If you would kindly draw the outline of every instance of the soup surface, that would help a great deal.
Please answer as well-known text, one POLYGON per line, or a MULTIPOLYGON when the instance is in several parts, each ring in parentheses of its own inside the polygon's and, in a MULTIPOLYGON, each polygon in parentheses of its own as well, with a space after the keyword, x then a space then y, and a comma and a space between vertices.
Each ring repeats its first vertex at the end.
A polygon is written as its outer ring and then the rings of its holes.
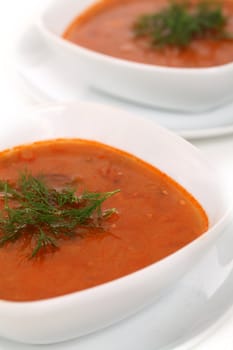
POLYGON ((117 212, 102 223, 101 230, 90 228, 84 230, 82 236, 76 235, 72 238, 59 238, 59 248, 52 251, 42 251, 34 258, 29 259, 32 241, 25 235, 13 242, 8 243, 0 248, 0 299, 16 301, 28 301, 42 299, 61 295, 95 286, 129 274, 149 265, 173 253, 195 239, 208 229, 208 220, 204 211, 194 198, 170 178, 153 167, 128 154, 98 143, 78 140, 53 140, 20 147, 1 153, 0 158, 0 169, 1 179, 8 180, 12 182, 16 181, 18 174, 26 169, 35 177, 42 173, 47 179, 48 183, 55 188, 61 188, 68 183, 76 184, 80 192, 86 189, 90 191, 109 191, 120 189, 119 193, 107 200, 104 204, 106 208, 115 207, 117 212))
MULTIPOLYGON (((184 48, 171 47, 157 48, 151 48, 147 38, 136 38, 132 29, 136 19, 141 15, 156 12, 167 6, 170 3, 166 0, 102 0, 95 4, 80 15, 69 27, 64 34, 64 38, 83 47, 108 55, 123 59, 148 64, 175 67, 208 67, 222 65, 233 61, 233 40, 215 40, 206 38, 193 40, 188 47, 184 48)), ((225 0, 223 3, 223 13, 228 17, 228 21, 226 30, 230 33, 233 33, 233 0, 225 0)))

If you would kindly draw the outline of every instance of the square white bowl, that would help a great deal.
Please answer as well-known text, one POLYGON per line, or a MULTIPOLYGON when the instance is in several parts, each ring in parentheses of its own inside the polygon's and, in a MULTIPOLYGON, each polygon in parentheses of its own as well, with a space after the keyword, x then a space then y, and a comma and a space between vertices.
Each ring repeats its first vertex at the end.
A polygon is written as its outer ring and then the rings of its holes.
MULTIPOLYGON (((78 138, 98 141, 131 153, 152 164, 171 177, 180 184, 198 200, 208 215, 210 226, 208 231, 190 244, 164 259, 141 270, 127 276, 93 288, 59 297, 33 302, 18 302, 0 301, 0 336, 25 343, 42 344, 59 342, 85 335, 104 328, 121 320, 135 313, 161 296, 165 288, 170 286, 193 267, 224 231, 225 227, 229 224, 232 214, 229 208, 228 201, 215 174, 214 168, 204 159, 199 151, 186 141, 148 120, 137 118, 119 110, 95 104, 79 103, 72 103, 45 107, 31 111, 30 115, 15 119, 10 119, 0 128, 0 150, 35 141, 62 138, 78 138)), ((210 263, 209 269, 212 274, 213 267, 210 263)))

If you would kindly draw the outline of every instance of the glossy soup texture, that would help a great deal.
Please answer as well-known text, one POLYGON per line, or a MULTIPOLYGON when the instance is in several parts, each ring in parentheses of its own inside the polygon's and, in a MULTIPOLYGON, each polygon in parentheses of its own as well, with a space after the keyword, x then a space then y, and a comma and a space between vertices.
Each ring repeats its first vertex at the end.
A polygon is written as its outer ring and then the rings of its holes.
MULTIPOLYGON (((135 38, 132 29, 134 22, 140 15, 159 11, 170 3, 166 0, 102 0, 95 4, 80 15, 69 27, 64 34, 64 38, 83 47, 108 55, 127 60, 154 65, 168 66, 173 67, 192 67, 196 68, 216 66, 232 62, 233 60, 233 41, 227 40, 208 40, 206 39, 194 40, 187 48, 183 49, 168 47, 161 49, 150 48, 148 38, 135 38)), ((233 0, 222 1, 224 13, 230 17, 226 28, 228 32, 233 33, 233 0)))
POLYGON ((208 220, 204 211, 194 198, 171 179, 153 167, 128 154, 98 143, 78 140, 58 140, 38 143, 3 152, 0 156, 0 173, 2 179, 16 181, 18 174, 26 169, 35 176, 43 174, 50 185, 56 188, 62 188, 68 183, 76 184, 80 192, 84 189, 91 191, 110 191, 118 189, 122 191, 104 203, 105 208, 117 207, 118 213, 103 222, 101 232, 91 229, 85 231, 83 237, 76 236, 71 239, 59 238, 59 249, 51 252, 41 252, 37 257, 29 259, 31 251, 31 241, 25 237, 0 248, 0 299, 16 301, 30 301, 58 296, 92 287, 124 276, 156 262, 183 247, 206 231, 208 227, 208 220))

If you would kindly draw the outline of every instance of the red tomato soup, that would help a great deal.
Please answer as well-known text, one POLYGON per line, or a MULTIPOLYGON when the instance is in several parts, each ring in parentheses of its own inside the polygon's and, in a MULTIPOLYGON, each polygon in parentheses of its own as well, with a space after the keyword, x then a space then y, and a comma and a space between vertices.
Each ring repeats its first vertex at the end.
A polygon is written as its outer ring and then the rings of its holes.
POLYGON ((33 176, 44 175, 50 185, 56 188, 61 188, 70 183, 80 191, 86 190, 97 192, 104 192, 120 189, 120 191, 104 203, 104 208, 116 208, 117 212, 102 222, 100 229, 89 227, 82 231, 82 236, 78 232, 72 238, 58 237, 58 249, 45 251, 41 250, 37 256, 31 258, 30 253, 34 243, 30 238, 31 231, 29 227, 26 233, 14 241, 3 245, 0 249, 0 299, 15 301, 30 301, 54 297, 77 291, 83 290, 121 277, 134 272, 158 261, 180 249, 197 238, 208 229, 208 220, 204 211, 197 201, 179 185, 166 175, 150 165, 131 155, 105 145, 89 141, 65 139, 35 143, 5 151, 0 154, 0 172, 2 180, 14 183, 18 177, 26 168, 33 176))
MULTIPOLYGON (((133 26, 136 20, 140 15, 154 13, 161 10, 170 3, 166 0, 102 0, 95 4, 80 15, 68 28, 64 34, 64 38, 76 44, 94 51, 118 58, 153 65, 157 65, 173 67, 192 67, 196 68, 222 65, 233 61, 233 40, 218 40, 205 38, 193 40, 187 47, 183 48, 174 47, 154 48, 150 46, 147 38, 136 38, 133 32, 133 26)), ((228 18, 226 28, 229 33, 233 33, 233 3, 231 0, 221 1, 223 13, 228 18)))

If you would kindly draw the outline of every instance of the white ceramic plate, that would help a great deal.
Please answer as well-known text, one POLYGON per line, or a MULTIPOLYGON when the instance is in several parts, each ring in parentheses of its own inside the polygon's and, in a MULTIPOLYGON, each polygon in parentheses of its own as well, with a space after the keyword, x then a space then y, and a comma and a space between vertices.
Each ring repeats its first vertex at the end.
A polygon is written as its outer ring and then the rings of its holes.
POLYGON ((117 350, 121 349, 128 350, 189 350, 212 334, 230 315, 233 311, 233 253, 232 249, 233 243, 233 234, 232 236, 233 224, 225 232, 219 240, 195 269, 179 282, 174 289, 162 298, 159 303, 146 309, 139 314, 115 326, 111 327, 93 335, 69 342, 46 346, 36 346, 14 343, 0 338, 0 350, 106 350, 117 350), (211 277, 211 283, 207 286, 206 281, 209 277, 209 270, 205 268, 211 263, 213 267, 213 274, 211 277))
POLYGON ((115 106, 121 107, 138 115, 154 120, 163 126, 175 131, 185 138, 192 139, 205 138, 233 133, 233 103, 217 109, 208 112, 196 114, 191 114, 173 113, 133 104, 123 100, 115 98, 90 88, 87 85, 84 81, 81 70, 79 84, 73 77, 68 66, 64 66, 62 62, 47 45, 37 27, 30 27, 20 41, 17 52, 17 60, 18 70, 29 88, 29 93, 41 101, 48 102, 54 101, 61 102, 69 100, 82 100, 99 102, 115 106))

